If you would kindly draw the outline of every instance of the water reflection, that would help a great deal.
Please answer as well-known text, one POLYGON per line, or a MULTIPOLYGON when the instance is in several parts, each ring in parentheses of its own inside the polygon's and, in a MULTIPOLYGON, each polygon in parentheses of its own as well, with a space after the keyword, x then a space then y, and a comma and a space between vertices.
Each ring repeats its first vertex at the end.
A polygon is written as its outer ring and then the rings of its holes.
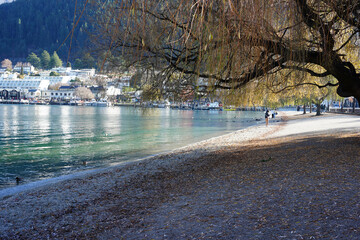
POLYGON ((258 118, 262 113, 215 112, 205 111, 185 111, 165 109, 148 109, 144 110, 124 107, 101 108, 91 107, 15 105, 0 105, 0 188, 8 187, 15 183, 11 179, 15 176, 21 176, 25 182, 66 174, 86 169, 107 166, 113 163, 137 158, 183 146, 206 138, 244 127, 247 123, 243 124, 240 120, 258 118), (86 166, 82 165, 83 160, 87 162, 86 166))

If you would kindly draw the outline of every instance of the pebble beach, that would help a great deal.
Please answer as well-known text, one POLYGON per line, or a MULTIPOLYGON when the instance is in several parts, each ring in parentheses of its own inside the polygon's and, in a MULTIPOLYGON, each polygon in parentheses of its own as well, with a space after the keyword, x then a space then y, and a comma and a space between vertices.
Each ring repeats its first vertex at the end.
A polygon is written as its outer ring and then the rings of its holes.
POLYGON ((281 112, 275 119, 271 119, 268 127, 261 124, 145 159, 123 163, 112 167, 6 194, 0 194, 0 239, 360 239, 360 141, 360 115, 325 114, 318 116, 296 112, 281 112))

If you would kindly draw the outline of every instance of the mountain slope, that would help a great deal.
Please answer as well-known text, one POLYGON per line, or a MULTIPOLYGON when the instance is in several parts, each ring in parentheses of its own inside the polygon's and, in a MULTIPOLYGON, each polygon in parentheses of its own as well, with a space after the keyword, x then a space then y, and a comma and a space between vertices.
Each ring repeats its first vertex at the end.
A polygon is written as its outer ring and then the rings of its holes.
MULTIPOLYGON (((71 30, 74 16, 75 0, 18 0, 14 2, 0 5, 0 60, 5 58, 16 59, 26 58, 30 52, 34 52, 38 54, 43 50, 47 50, 51 53, 59 48, 61 44, 71 30)), ((82 49, 85 44, 87 38, 88 24, 84 17, 79 23, 74 34, 72 49, 72 57, 76 57, 77 53, 82 49)), ((61 47, 58 51, 58 55, 62 58, 66 60, 70 42, 70 37, 61 47)), ((77 12, 78 17, 84 5, 85 0, 78 0, 77 12)))

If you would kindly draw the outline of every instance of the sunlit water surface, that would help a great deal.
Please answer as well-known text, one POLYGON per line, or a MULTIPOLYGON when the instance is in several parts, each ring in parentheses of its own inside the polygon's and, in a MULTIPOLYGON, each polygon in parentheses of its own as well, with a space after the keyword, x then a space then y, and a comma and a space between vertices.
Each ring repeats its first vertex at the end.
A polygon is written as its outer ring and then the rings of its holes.
POLYGON ((21 184, 68 174, 88 169, 104 167, 120 162, 139 158, 166 151, 205 139, 256 124, 255 118, 262 118, 263 112, 194 111, 186 111, 166 109, 141 109, 129 107, 104 107, 47 106, 29 105, 0 105, 0 189, 15 186, 17 176, 22 178, 21 184), (84 160, 87 164, 83 164, 84 160))

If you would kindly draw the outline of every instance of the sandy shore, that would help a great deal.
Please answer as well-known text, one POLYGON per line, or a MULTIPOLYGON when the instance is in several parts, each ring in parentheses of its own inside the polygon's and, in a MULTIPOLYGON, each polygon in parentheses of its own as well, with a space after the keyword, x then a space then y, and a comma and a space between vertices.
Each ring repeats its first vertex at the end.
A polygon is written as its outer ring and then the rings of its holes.
POLYGON ((242 130, 185 147, 166 154, 140 161, 124 164, 85 175, 2 197, 0 201, 0 239, 198 239, 351 239, 360 239, 360 174, 360 155, 359 144, 360 116, 355 116, 328 114, 318 117, 292 112, 282 117, 285 121, 278 118, 271 122, 269 128, 262 125, 242 130))

